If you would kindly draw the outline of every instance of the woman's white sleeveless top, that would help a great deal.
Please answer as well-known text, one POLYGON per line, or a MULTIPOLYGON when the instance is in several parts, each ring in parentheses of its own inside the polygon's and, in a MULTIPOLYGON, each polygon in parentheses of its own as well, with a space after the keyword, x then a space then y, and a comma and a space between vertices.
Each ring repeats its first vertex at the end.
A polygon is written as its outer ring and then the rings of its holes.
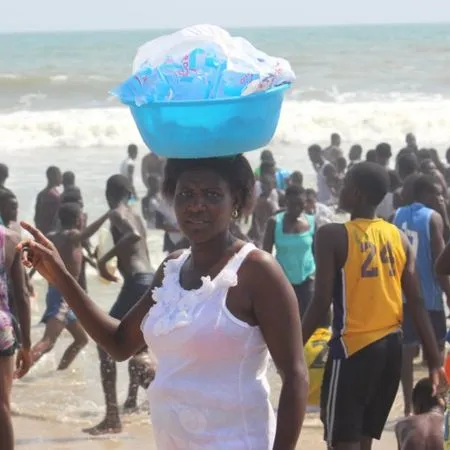
POLYGON ((267 346, 258 326, 251 326, 232 315, 226 304, 228 289, 238 284, 238 270, 248 254, 257 248, 252 244, 246 244, 234 255, 215 279, 204 277, 200 289, 185 291, 180 284, 180 269, 190 254, 190 250, 185 250, 179 258, 167 261, 162 286, 154 290, 153 297, 156 303, 143 321, 142 330, 146 341, 157 362, 156 376, 149 388, 149 403, 155 439, 159 450, 272 450, 275 431, 275 416, 269 400, 269 387, 266 375, 269 356, 267 346))

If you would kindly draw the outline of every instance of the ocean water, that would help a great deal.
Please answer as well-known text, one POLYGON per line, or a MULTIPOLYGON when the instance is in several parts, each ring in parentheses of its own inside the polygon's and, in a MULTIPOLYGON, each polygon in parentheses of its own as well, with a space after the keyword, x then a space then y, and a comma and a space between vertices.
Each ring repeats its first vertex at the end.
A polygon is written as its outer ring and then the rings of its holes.
MULTIPOLYGON (((346 142, 360 141, 368 144, 384 139, 399 144, 406 132, 414 130, 425 145, 446 145, 450 140, 448 136, 450 99, 450 27, 446 25, 401 25, 391 26, 243 29, 232 30, 232 34, 244 36, 267 53, 288 58, 299 78, 288 96, 274 145, 290 145, 299 150, 313 141, 324 141, 332 131, 338 130, 346 142)), ((128 113, 107 92, 131 73, 131 64, 138 46, 166 31, 92 32, 0 35, 0 145, 7 150, 38 148, 108 148, 139 139, 128 113)))
MULTIPOLYGON (((380 141, 392 142, 394 149, 402 146, 405 133, 415 132, 420 146, 433 146, 443 153, 450 144, 450 27, 446 25, 403 25, 395 26, 242 29, 231 32, 245 37, 267 53, 289 59, 296 73, 298 80, 287 95, 278 129, 271 145, 280 165, 303 170, 309 184, 314 183, 313 171, 308 161, 306 147, 313 143, 326 144, 332 131, 342 135, 344 149, 357 142, 367 150, 380 141)), ((52 164, 74 171, 85 198, 85 207, 91 221, 107 210, 104 192, 106 179, 118 170, 128 144, 135 141, 140 147, 140 157, 146 151, 128 111, 107 93, 131 73, 131 66, 137 47, 165 31, 131 31, 127 32, 105 32, 41 34, 0 34, 0 161, 9 164, 11 175, 7 185, 18 194, 21 218, 32 220, 36 193, 45 186, 45 169, 52 164)), ((55 366, 70 338, 64 334, 54 353, 46 356, 23 381, 17 383, 13 399, 15 412, 33 417, 84 425, 100 419, 103 405, 95 347, 91 344, 68 372, 55 374, 55 366)), ((91 295, 106 311, 111 305, 120 286, 101 284, 92 273, 88 283, 91 295)), ((39 338, 43 330, 38 324, 44 305, 45 285, 38 281, 40 297, 33 310, 33 340, 39 338)), ((148 236, 154 266, 161 260, 161 233, 154 232, 148 236)), ((119 380, 120 399, 124 398, 126 387, 126 366, 122 365, 119 380)), ((144 189, 137 168, 136 184, 140 194, 144 189)), ((253 164, 257 164, 258 152, 253 152, 248 155, 253 164)), ((274 374, 271 382, 276 391, 279 382, 274 374)), ((144 414, 139 420, 148 420, 144 414)))
MULTIPOLYGON (((278 130, 271 145, 275 151, 280 164, 301 169, 312 183, 313 170, 307 160, 305 149, 312 143, 326 144, 331 133, 337 131, 342 135, 344 148, 358 142, 367 150, 380 141, 390 141, 396 149, 402 146, 405 132, 416 132, 420 146, 433 146, 443 152, 450 144, 450 27, 446 25, 400 25, 394 26, 240 29, 231 30, 233 34, 243 36, 268 53, 289 59, 298 79, 286 97, 278 130)), ((107 92, 131 74, 131 64, 139 45, 167 31, 91 32, 23 34, 0 34, 0 159, 11 166, 11 186, 18 191, 24 216, 32 217, 35 192, 44 184, 43 174, 48 164, 55 163, 66 169, 71 168, 77 173, 79 184, 91 194, 86 206, 89 213, 100 214, 105 207, 103 189, 107 176, 117 171, 124 154, 124 147, 131 142, 143 144, 127 109, 107 92)), ((256 164, 258 153, 249 153, 250 160, 256 164)))

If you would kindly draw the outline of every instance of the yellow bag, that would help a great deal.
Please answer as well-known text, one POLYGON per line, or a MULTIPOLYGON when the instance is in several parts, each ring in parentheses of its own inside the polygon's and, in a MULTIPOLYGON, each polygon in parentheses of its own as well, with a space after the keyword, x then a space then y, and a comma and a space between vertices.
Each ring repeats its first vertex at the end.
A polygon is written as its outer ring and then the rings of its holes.
POLYGON ((313 334, 304 347, 305 360, 308 368, 309 378, 308 405, 313 406, 320 406, 320 395, 326 361, 328 354, 328 342, 331 337, 331 330, 324 328, 318 328, 313 334))

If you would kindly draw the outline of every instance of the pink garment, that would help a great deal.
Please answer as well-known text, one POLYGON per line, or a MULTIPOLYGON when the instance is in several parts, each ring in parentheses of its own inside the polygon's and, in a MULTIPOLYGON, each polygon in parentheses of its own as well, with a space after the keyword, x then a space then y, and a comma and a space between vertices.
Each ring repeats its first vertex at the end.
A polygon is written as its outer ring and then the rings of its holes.
POLYGON ((6 246, 6 228, 0 224, 0 353, 11 348, 15 343, 14 329, 8 301, 8 293, 7 274, 5 248, 6 246))

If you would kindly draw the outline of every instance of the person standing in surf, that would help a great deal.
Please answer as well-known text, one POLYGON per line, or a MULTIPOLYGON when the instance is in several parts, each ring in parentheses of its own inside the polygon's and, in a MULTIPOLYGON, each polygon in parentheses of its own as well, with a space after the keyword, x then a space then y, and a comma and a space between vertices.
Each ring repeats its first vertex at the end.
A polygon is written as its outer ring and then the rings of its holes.
MULTIPOLYGON (((111 282, 118 282, 117 278, 109 273, 107 269, 107 262, 117 256, 118 264, 118 269, 124 281, 120 292, 109 313, 112 318, 120 320, 131 310, 149 288, 153 279, 151 264, 147 246, 145 226, 140 216, 127 204, 133 193, 133 189, 128 179, 122 175, 113 175, 108 179, 106 187, 106 198, 111 211, 109 215, 111 226, 111 232, 115 246, 98 260, 98 269, 102 277, 111 282)), ((116 380, 117 375, 116 364, 103 347, 99 346, 100 366, 102 385, 105 396, 106 408, 106 414, 104 420, 94 427, 82 430, 90 434, 95 435, 121 432, 122 428, 117 397, 116 380)), ((130 380, 128 396, 124 406, 128 411, 136 408, 138 386, 147 387, 154 374, 145 355, 146 347, 144 343, 135 353, 129 361, 129 370, 130 380)))
POLYGON ((39 192, 36 200, 34 221, 36 226, 42 233, 46 234, 53 230, 56 224, 57 213, 60 205, 60 194, 58 189, 62 182, 62 175, 60 169, 55 166, 51 166, 46 170, 47 184, 46 188, 39 192))

